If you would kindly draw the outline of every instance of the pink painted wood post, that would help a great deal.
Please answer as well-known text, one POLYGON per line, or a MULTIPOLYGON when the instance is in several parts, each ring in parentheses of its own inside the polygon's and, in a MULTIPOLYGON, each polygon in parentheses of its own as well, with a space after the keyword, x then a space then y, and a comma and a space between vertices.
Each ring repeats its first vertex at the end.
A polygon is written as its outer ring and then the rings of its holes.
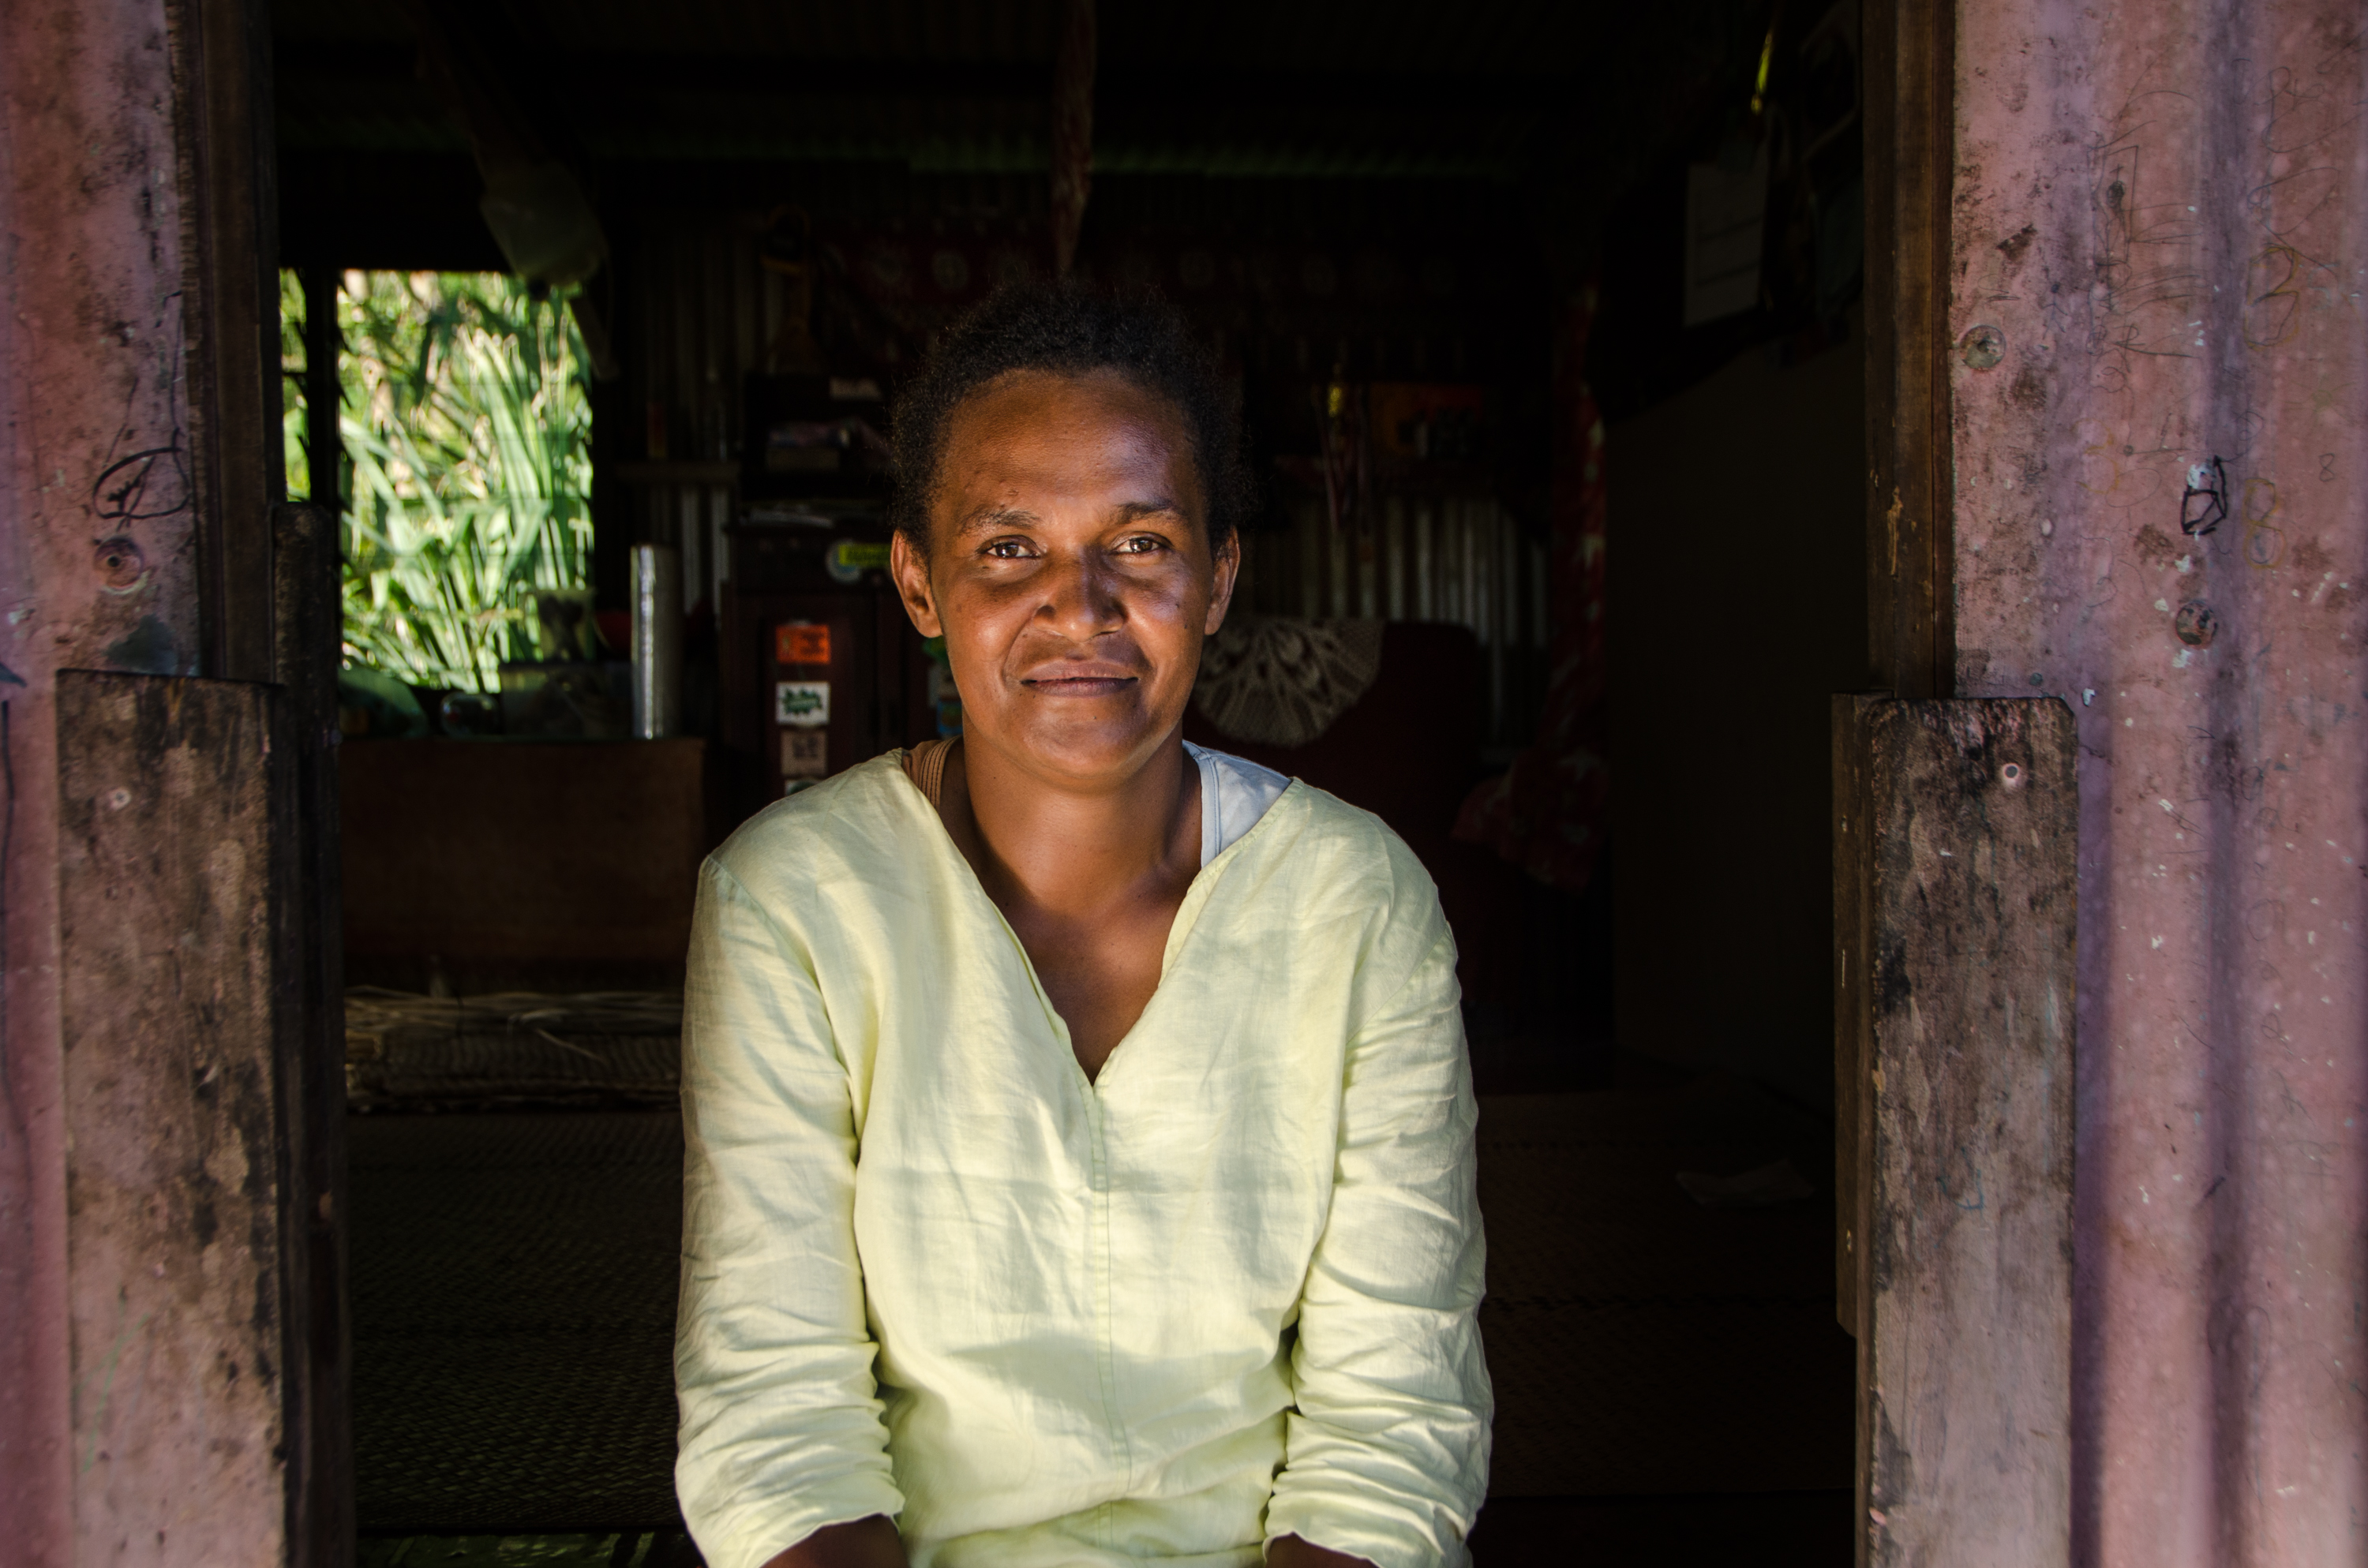
POLYGON ((267 737, 274 714, 268 503, 277 470, 276 397, 261 363, 263 235, 240 163, 252 156, 245 0, 29 0, 0 6, 0 1556, 12 1564, 279 1562, 289 1560, 290 1487, 306 1459, 282 1424, 308 1419, 292 1358, 286 1172, 290 1148, 281 1092, 285 824, 267 737))
POLYGON ((34 0, 0 8, 0 230, 7 250, 0 335, 0 666, 6 729, 6 1007, 0 1054, 0 1535, 14 1561, 42 1566, 74 1562, 64 1139, 57 982, 58 812, 53 671, 63 667, 193 670, 200 636, 193 529, 184 464, 169 455, 184 425, 181 211, 165 14, 158 0, 34 0), (100 482, 116 463, 147 451, 165 454, 100 482), (97 545, 120 537, 137 549, 107 554, 97 545))
POLYGON ((1952 372, 1958 689, 1962 696, 2057 695, 2078 717, 2081 796, 2072 1494, 2075 1561, 2172 1568, 2368 1561, 2367 1173, 2359 1122, 2368 1112, 2368 86, 2359 0, 1965 0, 1958 8, 1952 372))

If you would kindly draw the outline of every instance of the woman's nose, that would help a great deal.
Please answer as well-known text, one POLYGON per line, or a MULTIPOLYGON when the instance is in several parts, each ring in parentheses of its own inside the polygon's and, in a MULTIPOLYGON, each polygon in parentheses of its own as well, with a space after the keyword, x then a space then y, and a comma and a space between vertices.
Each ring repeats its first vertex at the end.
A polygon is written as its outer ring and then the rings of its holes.
POLYGON ((1083 642, 1123 624, 1125 613, 1116 574, 1109 570, 1094 552, 1066 553, 1057 559, 1046 583, 1046 595, 1037 615, 1072 641, 1083 642))

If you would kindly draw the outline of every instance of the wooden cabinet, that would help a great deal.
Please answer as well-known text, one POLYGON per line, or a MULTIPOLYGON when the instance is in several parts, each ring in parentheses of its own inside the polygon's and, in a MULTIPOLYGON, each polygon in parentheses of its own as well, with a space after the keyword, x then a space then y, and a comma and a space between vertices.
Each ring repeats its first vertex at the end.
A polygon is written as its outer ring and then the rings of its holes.
POLYGON ((645 742, 553 743, 433 740, 359 742, 342 747, 344 926, 350 979, 420 986, 432 967, 463 978, 475 989, 519 984, 577 988, 677 983, 689 937, 697 868, 711 844, 706 742, 697 738, 645 742))

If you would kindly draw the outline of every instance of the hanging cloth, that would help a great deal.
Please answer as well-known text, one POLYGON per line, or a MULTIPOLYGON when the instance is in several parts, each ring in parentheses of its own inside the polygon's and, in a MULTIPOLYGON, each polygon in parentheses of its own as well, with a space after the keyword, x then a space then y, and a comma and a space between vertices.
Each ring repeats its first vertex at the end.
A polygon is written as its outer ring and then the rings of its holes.
POLYGON ((1603 466, 1604 427, 1594 395, 1583 377, 1586 347, 1599 302, 1590 284, 1560 312, 1555 376, 1549 579, 1551 639, 1549 684, 1532 743, 1518 756, 1508 773, 1476 785, 1461 809, 1452 837, 1489 847, 1539 881, 1575 893, 1585 890, 1604 850, 1611 786, 1606 760, 1604 627, 1606 486, 1603 466))

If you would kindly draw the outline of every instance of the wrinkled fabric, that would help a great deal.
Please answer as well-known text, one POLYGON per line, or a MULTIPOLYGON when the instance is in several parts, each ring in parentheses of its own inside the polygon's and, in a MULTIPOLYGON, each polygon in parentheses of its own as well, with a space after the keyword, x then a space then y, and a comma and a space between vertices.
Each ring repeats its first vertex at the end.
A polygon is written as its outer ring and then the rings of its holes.
POLYGON ((677 1486, 687 1522, 713 1568, 754 1568, 825 1524, 894 1515, 916 1568, 1080 1568, 1137 1562, 1247 1566, 1286 1532, 1394 1568, 1456 1562, 1486 1489, 1492 1398, 1475 1324, 1485 1256, 1474 1181, 1474 1107, 1463 1048, 1452 941, 1420 864, 1375 818, 1296 781, 1196 877, 1173 924, 1159 986, 1135 1026, 1089 1082, 1018 939, 892 755, 776 804, 742 829, 703 868, 689 973, 685 1030, 686 1218, 677 1364, 681 1421, 677 1486))

